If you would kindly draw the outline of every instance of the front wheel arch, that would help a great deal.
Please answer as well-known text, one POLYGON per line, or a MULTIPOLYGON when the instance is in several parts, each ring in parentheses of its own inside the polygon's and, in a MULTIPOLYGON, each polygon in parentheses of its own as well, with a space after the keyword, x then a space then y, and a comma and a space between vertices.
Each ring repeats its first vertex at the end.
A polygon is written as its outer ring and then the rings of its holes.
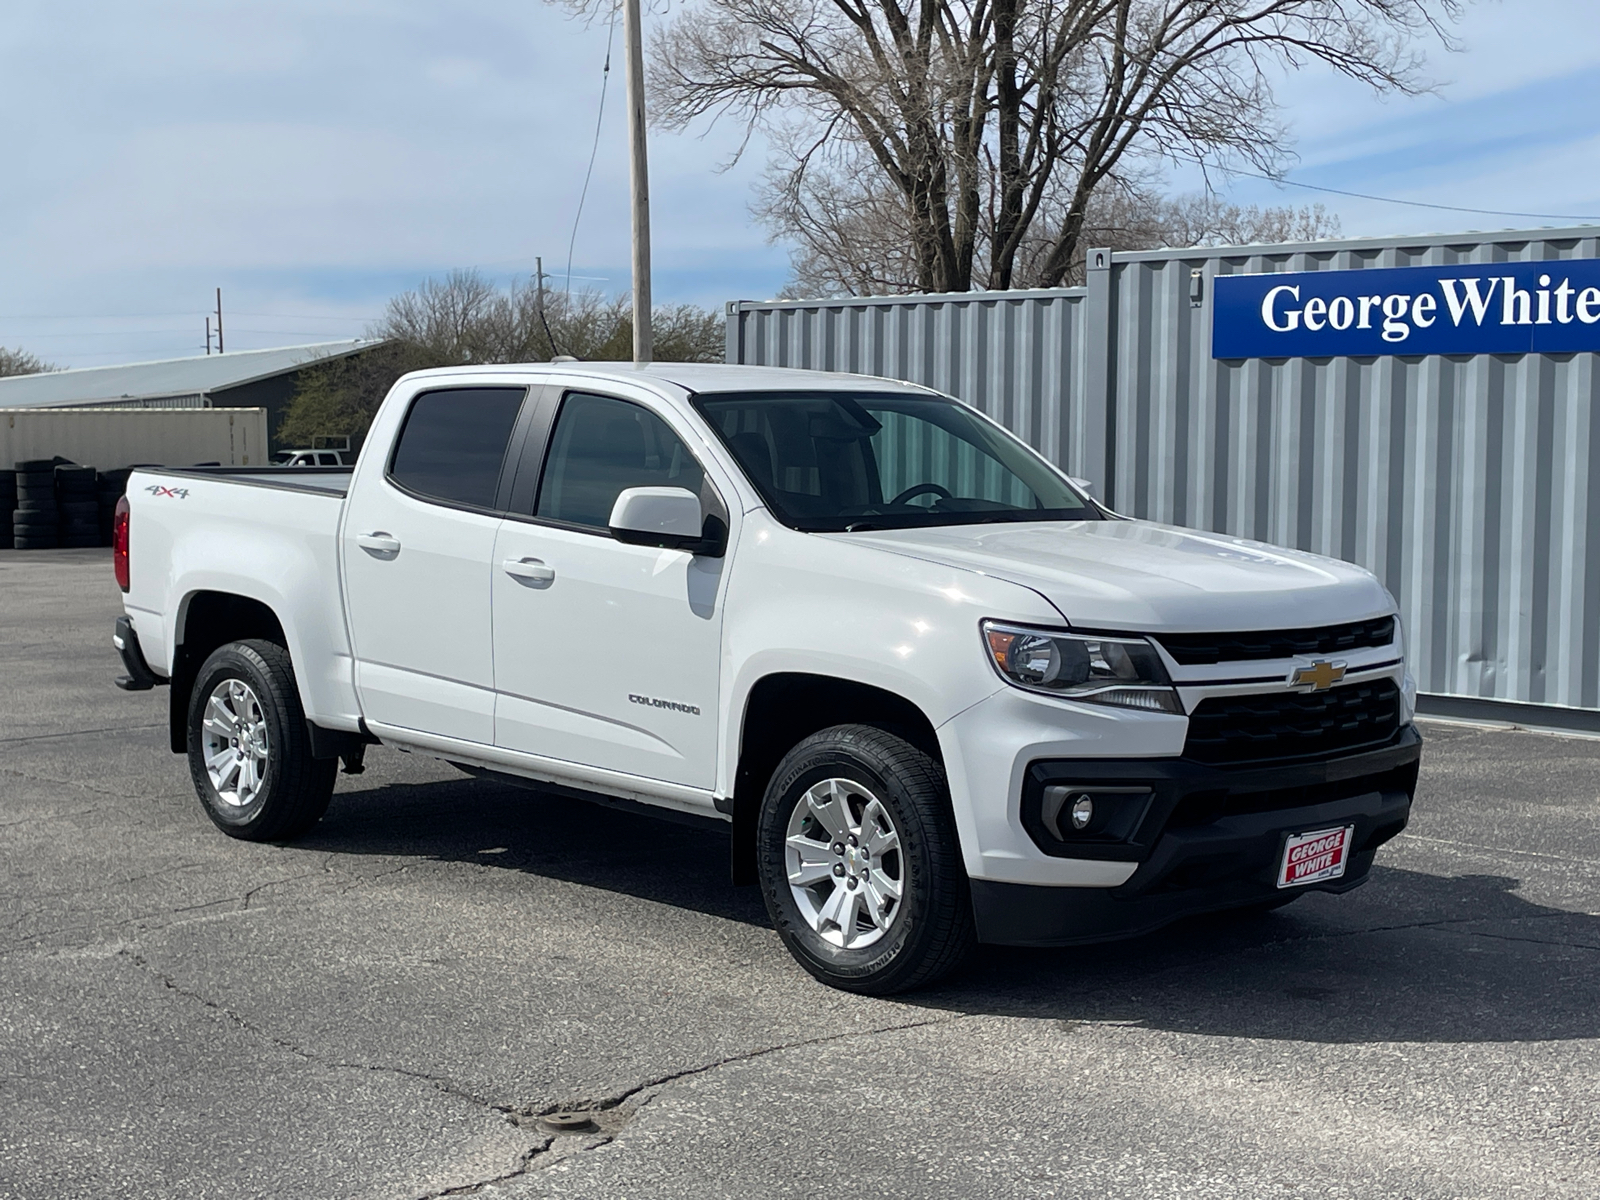
POLYGON ((852 724, 870 726, 902 738, 942 766, 942 754, 933 723, 918 705, 893 691, 841 677, 783 671, 762 677, 749 690, 738 727, 740 740, 732 799, 723 810, 731 814, 730 873, 735 886, 748 886, 757 883, 756 821, 768 780, 784 756, 807 737, 829 726, 852 724))

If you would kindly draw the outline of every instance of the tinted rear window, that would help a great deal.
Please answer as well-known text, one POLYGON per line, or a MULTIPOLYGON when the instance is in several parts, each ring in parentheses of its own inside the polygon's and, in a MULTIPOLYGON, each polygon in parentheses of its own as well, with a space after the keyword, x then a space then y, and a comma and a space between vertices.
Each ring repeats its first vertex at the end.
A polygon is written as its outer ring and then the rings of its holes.
POLYGON ((423 497, 484 508, 493 508, 506 451, 526 390, 519 388, 478 388, 425 392, 415 399, 405 421, 391 462, 390 477, 400 486, 423 497))

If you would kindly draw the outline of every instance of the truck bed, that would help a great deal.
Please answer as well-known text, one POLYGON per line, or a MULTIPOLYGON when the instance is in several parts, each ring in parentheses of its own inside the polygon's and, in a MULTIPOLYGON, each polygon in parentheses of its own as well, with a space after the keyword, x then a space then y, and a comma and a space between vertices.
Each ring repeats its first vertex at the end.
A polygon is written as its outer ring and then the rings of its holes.
POLYGON ((222 466, 212 467, 162 467, 152 466, 135 468, 141 473, 204 479, 279 490, 289 490, 346 496, 353 472, 353 467, 327 467, 267 468, 222 466))

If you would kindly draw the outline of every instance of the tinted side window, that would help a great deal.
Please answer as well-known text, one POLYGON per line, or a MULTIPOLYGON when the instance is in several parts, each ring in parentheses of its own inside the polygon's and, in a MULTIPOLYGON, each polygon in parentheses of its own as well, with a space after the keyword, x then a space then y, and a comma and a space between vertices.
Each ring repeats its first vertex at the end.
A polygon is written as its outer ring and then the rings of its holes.
POLYGON ((605 530, 618 494, 629 487, 678 486, 700 494, 704 475, 699 465, 666 423, 641 406, 601 396, 576 393, 566 396, 556 422, 535 512, 539 517, 605 530))
POLYGON ((504 456, 526 391, 519 388, 482 388, 433 391, 421 394, 413 401, 391 461, 390 478, 407 490, 432 499, 487 508, 494 505, 504 456))

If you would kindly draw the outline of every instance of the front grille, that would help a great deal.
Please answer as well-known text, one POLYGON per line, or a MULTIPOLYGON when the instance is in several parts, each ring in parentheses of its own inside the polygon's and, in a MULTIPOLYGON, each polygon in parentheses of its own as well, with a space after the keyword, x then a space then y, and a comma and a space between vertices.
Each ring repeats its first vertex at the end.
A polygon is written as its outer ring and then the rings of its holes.
POLYGON ((1270 631, 1254 633, 1182 634, 1154 635, 1176 662, 1182 665, 1207 665, 1233 661, 1288 659, 1298 656, 1327 655, 1389 645, 1394 639, 1394 618, 1390 616, 1358 623, 1309 629, 1270 631))
POLYGON ((1203 699, 1191 715, 1184 757, 1207 764, 1230 764, 1323 755, 1386 742, 1399 728, 1399 689, 1391 679, 1342 686, 1325 692, 1256 694, 1203 699))

